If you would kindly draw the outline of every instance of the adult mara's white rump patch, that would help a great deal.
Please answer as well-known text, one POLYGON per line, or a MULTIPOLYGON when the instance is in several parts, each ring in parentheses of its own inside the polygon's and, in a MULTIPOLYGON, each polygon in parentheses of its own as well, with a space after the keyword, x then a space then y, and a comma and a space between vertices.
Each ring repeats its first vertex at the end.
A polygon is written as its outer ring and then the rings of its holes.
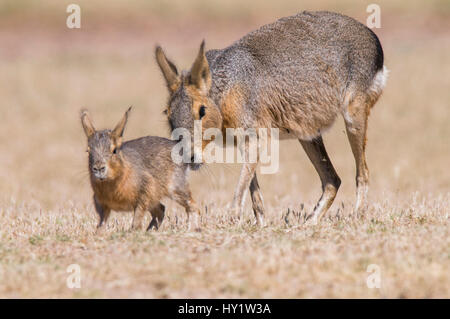
POLYGON ((389 71, 386 66, 383 66, 383 69, 377 72, 369 89, 369 90, 377 95, 380 95, 386 84, 389 72, 389 71))

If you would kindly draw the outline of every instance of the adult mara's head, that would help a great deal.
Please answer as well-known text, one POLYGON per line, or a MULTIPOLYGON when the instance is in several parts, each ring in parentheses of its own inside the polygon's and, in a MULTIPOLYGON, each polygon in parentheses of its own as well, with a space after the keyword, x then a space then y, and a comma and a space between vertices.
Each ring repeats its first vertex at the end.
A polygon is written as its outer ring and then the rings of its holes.
MULTIPOLYGON (((159 66, 165 79, 169 93, 169 97, 166 110, 164 111, 167 116, 171 131, 181 128, 187 129, 192 137, 194 136, 194 121, 197 120, 201 121, 202 131, 202 136, 205 129, 214 128, 222 129, 222 117, 219 108, 209 96, 212 80, 209 64, 205 54, 205 42, 203 41, 200 46, 198 54, 194 62, 189 70, 185 70, 180 73, 174 63, 167 59, 165 54, 160 46, 156 46, 156 59, 159 66)), ((209 141, 202 140, 203 149, 209 141)))

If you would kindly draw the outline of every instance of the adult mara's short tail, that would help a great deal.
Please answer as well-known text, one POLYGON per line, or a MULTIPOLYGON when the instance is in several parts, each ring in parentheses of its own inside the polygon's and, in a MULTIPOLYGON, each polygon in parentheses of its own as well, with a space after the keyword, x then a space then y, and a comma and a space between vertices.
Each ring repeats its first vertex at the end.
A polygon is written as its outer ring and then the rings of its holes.
MULTIPOLYGON (((374 100, 374 102, 378 99, 382 92, 386 84, 389 72, 389 71, 385 65, 384 65, 382 69, 381 69, 376 73, 368 92, 370 95, 374 100)), ((373 102, 372 107, 374 104, 373 102)))

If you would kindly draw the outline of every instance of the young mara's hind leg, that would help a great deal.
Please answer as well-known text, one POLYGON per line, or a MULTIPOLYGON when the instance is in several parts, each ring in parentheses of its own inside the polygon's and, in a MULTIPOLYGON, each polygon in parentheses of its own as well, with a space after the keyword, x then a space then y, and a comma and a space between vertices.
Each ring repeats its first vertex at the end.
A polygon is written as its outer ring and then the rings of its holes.
POLYGON ((154 228, 157 230, 158 230, 164 218, 165 214, 165 207, 163 204, 159 203, 157 206, 150 210, 151 216, 152 214, 152 219, 147 229, 147 231, 148 231, 153 228, 154 228))
POLYGON ((321 136, 320 136, 310 141, 300 140, 300 142, 305 151, 315 168, 320 177, 322 185, 322 194, 314 209, 313 213, 308 216, 309 223, 316 224, 332 204, 336 195, 341 182, 328 156, 321 136))
POLYGON ((257 224, 262 227, 265 225, 264 218, 264 204, 262 196, 257 179, 257 177, 256 172, 255 172, 250 185, 250 190, 252 201, 253 209, 255 216, 257 224))
POLYGON ((145 212, 148 210, 141 205, 139 205, 135 208, 132 223, 132 230, 141 230, 142 228, 142 221, 145 215, 145 212))
POLYGON ((349 105, 346 113, 344 117, 346 126, 347 134, 355 160, 356 166, 356 176, 357 198, 355 206, 355 211, 362 211, 366 209, 367 205, 367 197, 369 177, 369 171, 366 162, 365 154, 368 118, 372 102, 369 97, 363 95, 354 98, 352 102, 349 105))
POLYGON ((187 214, 188 220, 188 230, 191 230, 200 231, 200 211, 195 202, 192 198, 190 191, 181 194, 177 194, 173 199, 179 204, 185 208, 187 214))

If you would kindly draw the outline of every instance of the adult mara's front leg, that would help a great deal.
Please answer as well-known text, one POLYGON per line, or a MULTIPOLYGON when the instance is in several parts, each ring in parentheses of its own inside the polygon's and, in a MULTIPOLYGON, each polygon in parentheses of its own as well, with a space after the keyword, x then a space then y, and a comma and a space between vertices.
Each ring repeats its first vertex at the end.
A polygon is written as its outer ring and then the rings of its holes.
POLYGON ((232 210, 232 213, 236 216, 242 221, 243 213, 243 209, 245 202, 247 192, 254 177, 258 163, 244 163, 241 170, 239 181, 234 194, 233 201, 231 206, 232 210))
POLYGON ((250 185, 250 192, 252 201, 252 205, 257 224, 261 227, 265 227, 264 214, 264 204, 262 195, 259 186, 256 172, 255 172, 250 185))

